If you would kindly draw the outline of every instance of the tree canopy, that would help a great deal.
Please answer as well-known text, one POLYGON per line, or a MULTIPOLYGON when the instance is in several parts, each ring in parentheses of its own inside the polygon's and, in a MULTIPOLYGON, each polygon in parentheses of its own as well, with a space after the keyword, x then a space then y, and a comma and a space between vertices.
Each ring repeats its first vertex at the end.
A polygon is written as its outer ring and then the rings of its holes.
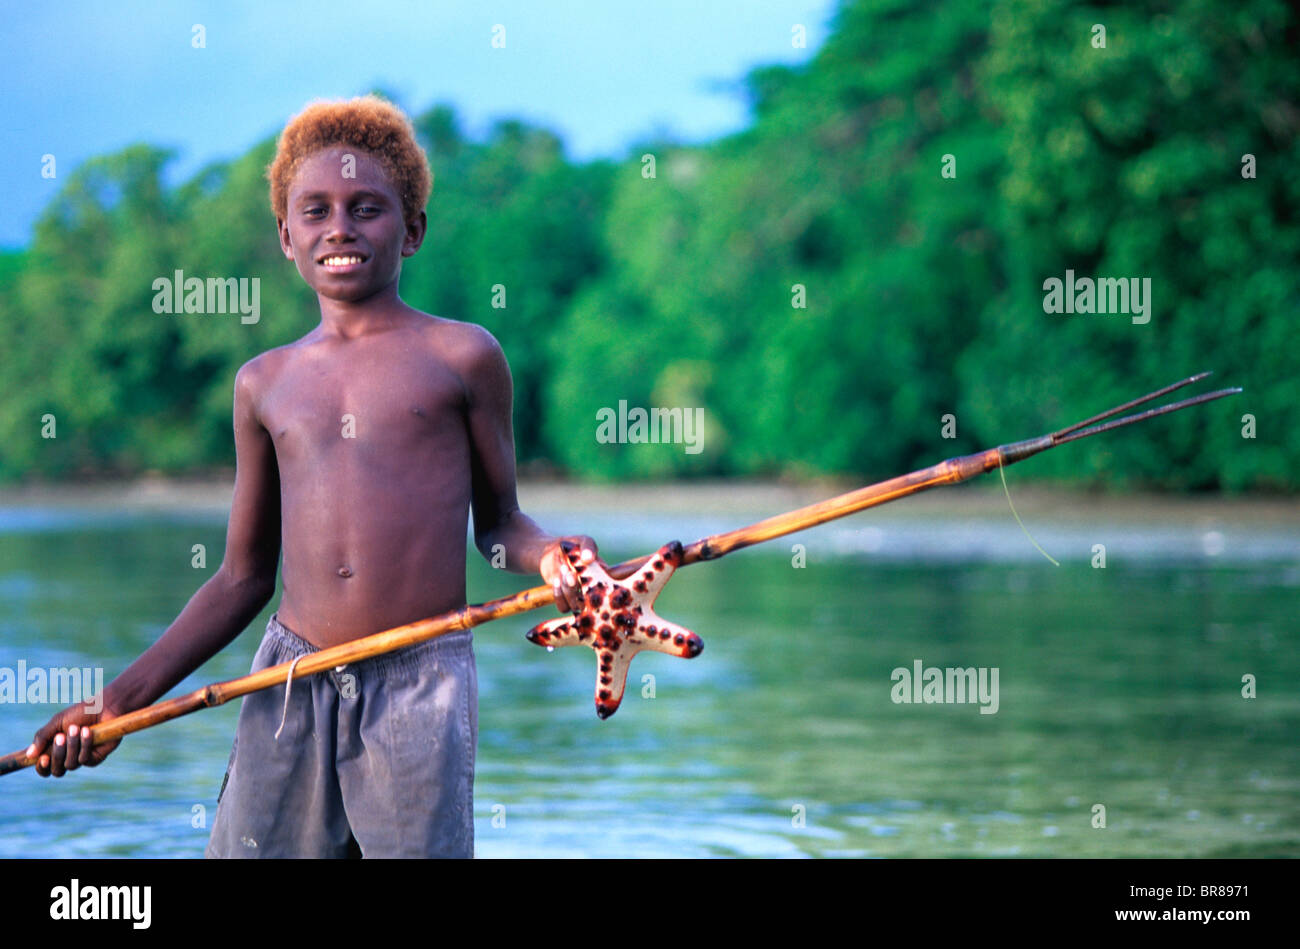
MULTIPOLYGON (((745 77, 753 118, 742 132, 702 146, 640 141, 620 160, 571 162, 555 133, 520 121, 501 121, 479 142, 467 138, 453 109, 440 103, 413 118, 436 176, 425 247, 403 267, 402 298, 429 313, 483 324, 501 341, 514 372, 519 462, 595 479, 684 476, 849 474, 875 478, 1054 428, 1206 367, 1246 394, 1036 461, 1031 475, 1075 483, 1175 489, 1295 490, 1300 484, 1300 353, 1292 335, 1300 306, 1300 107, 1300 16, 1293 5, 1265 0, 1086 6, 1064 0, 855 0, 840 7, 826 43, 804 67, 764 66, 745 77), (598 411, 627 405, 703 408, 703 450, 597 441, 598 411), (1071 271, 1081 277, 1150 279, 1149 322, 1120 314, 1044 312, 1045 281, 1071 271)), ((0 355, 0 478, 66 477, 231 465, 231 394, 235 369, 257 353, 301 336, 319 322, 315 299, 280 252, 266 198, 270 140, 171 189, 162 183, 171 152, 143 144, 85 162, 67 178, 22 252, 0 256, 0 318, 9 331, 0 355), (188 275, 260 279, 260 321, 249 324, 230 314, 155 314, 153 281, 179 269, 188 275), (57 439, 40 437, 46 414, 57 418, 57 439)))

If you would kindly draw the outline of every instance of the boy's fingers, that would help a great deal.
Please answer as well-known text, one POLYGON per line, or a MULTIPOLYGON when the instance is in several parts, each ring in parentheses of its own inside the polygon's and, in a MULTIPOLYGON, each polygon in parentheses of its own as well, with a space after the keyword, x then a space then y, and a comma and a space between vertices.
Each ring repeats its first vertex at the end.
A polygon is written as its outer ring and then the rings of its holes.
POLYGON ((558 576, 552 584, 553 595, 557 608, 562 612, 572 612, 580 607, 583 600, 581 576, 566 554, 575 549, 579 549, 578 563, 585 566, 598 559, 594 540, 585 535, 573 535, 560 539, 554 548, 547 555, 558 576))
POLYGON ((38 774, 43 777, 50 777, 50 767, 51 763, 49 755, 41 755, 36 764, 35 768, 38 774))
POLYGON ((64 755, 66 748, 66 736, 61 732, 55 736, 52 750, 50 754, 51 764, 51 774, 56 777, 60 777, 65 773, 64 762, 64 755))
POLYGON ((80 734, 80 726, 74 725, 69 728, 66 740, 65 766, 67 770, 75 770, 80 764, 81 741, 80 734))

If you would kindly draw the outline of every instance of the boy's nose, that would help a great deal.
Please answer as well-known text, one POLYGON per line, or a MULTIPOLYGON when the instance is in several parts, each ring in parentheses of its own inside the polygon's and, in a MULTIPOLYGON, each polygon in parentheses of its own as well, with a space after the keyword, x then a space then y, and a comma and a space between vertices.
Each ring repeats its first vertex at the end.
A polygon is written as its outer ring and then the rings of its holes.
POLYGON ((324 238, 329 242, 348 241, 355 240, 357 233, 354 221, 346 214, 331 214, 324 238))

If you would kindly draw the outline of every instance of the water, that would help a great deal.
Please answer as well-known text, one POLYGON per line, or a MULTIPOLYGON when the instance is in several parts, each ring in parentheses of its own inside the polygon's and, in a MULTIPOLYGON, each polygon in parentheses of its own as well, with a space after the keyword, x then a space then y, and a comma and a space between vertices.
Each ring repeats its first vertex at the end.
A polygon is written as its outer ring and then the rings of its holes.
MULTIPOLYGON (((1179 527, 1107 534, 1113 552, 1107 569, 1092 569, 1085 551, 1068 533, 1036 524, 1035 535, 1054 555, 1077 547, 1085 552, 1055 568, 1042 559, 1012 524, 977 540, 966 522, 915 526, 912 532, 850 522, 689 568, 670 581, 657 610, 701 634, 705 651, 692 661, 643 652, 634 661, 622 709, 605 723, 593 711, 594 653, 573 647, 549 654, 521 636, 549 610, 481 627, 475 634, 480 677, 480 728, 475 804, 478 856, 1300 856, 1300 539, 1282 531, 1252 546, 1240 531, 1223 530, 1211 546, 1179 527), (978 704, 894 704, 890 672, 920 659, 926 666, 997 667, 1000 703, 996 714, 980 714, 978 704), (1241 697, 1243 674, 1257 676, 1258 698, 1241 697), (792 567, 791 543, 804 543, 806 567, 792 567), (932 541, 945 536, 965 539, 961 550, 932 541), (1094 805, 1104 805, 1106 827, 1094 827, 1094 805)), ((209 571, 190 567, 192 545, 204 544, 213 569, 224 544, 224 520, 210 517, 170 518, 129 512, 0 511, 0 668, 103 665, 107 679, 133 659, 162 632, 209 571)), ((238 703, 209 710, 128 737, 103 767, 44 782, 29 771, 0 778, 0 856, 202 856, 233 736, 238 703)), ((678 536, 685 541, 724 525, 705 519, 622 521, 620 530, 596 517, 541 516, 542 524, 583 524, 612 563, 678 536)), ((232 645, 177 690, 246 673, 271 607, 232 645)), ((0 751, 18 750, 56 708, 24 704, 0 705, 0 751)), ((473 601, 514 592, 529 578, 493 571, 479 558, 470 564, 473 601)))

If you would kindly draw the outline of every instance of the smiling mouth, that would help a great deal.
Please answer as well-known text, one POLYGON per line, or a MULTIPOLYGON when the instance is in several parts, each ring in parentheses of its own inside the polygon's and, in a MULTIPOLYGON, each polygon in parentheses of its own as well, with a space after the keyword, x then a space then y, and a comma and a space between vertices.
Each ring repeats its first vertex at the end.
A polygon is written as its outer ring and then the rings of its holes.
POLYGON ((333 271, 345 271, 351 268, 358 266, 368 260, 367 255, 357 254, 330 254, 320 259, 319 263, 327 269, 333 271))

